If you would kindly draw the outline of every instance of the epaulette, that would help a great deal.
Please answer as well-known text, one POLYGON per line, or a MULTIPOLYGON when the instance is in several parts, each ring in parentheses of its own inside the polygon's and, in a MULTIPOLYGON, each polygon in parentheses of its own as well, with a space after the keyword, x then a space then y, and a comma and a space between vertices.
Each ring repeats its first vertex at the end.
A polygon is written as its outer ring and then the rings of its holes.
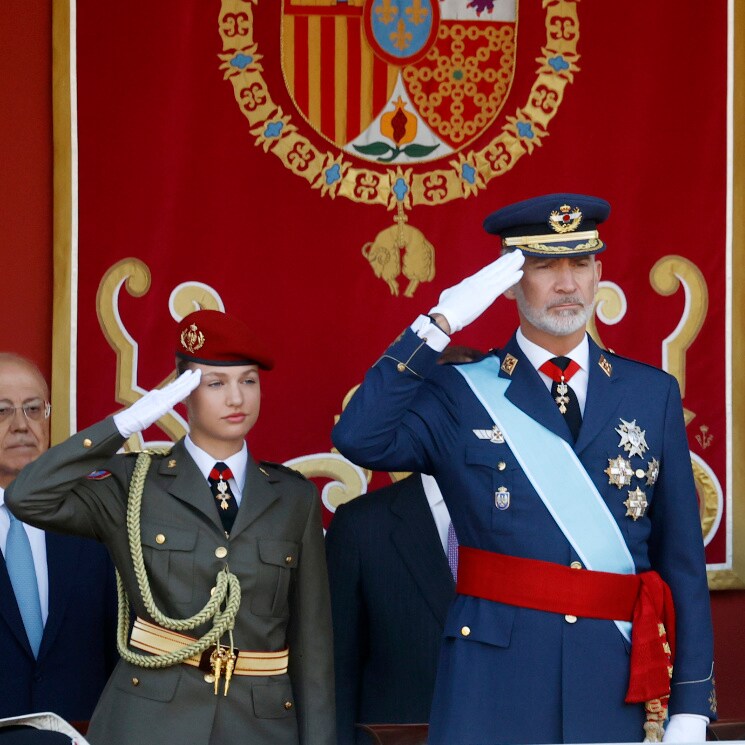
POLYGON ((259 465, 259 469, 267 475, 268 475, 264 469, 267 467, 294 476, 303 480, 307 480, 303 474, 296 470, 283 464, 267 461, 260 461, 259 465))

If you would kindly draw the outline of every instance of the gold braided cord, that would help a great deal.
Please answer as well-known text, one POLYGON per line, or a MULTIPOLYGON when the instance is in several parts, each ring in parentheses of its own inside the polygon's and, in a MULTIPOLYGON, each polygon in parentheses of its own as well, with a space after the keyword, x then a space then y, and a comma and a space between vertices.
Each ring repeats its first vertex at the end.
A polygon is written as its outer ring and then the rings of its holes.
POLYGON ((230 646, 232 650, 232 634, 241 600, 240 580, 225 566, 217 575, 215 589, 208 602, 197 614, 185 619, 174 619, 163 614, 155 604, 146 570, 142 549, 140 521, 142 500, 146 477, 153 454, 166 454, 168 449, 142 451, 138 456, 130 484, 127 512, 127 532, 133 569, 136 576, 141 597, 154 622, 165 628, 176 631, 190 630, 212 619, 212 628, 201 637, 173 652, 155 655, 144 655, 133 652, 128 646, 130 618, 130 603, 120 573, 116 572, 118 599, 117 645, 121 657, 129 663, 148 668, 163 668, 177 665, 217 644, 226 632, 230 634, 230 646), (224 610, 219 609, 225 603, 224 610))

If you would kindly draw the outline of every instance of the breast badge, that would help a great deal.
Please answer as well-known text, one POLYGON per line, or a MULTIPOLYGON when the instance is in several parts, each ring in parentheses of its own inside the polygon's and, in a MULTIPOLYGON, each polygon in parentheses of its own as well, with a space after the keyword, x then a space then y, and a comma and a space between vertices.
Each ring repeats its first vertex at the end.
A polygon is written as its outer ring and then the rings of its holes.
POLYGON ((508 489, 501 485, 495 493, 495 506, 500 510, 505 510, 510 507, 511 495, 508 489))
POLYGON ((659 475, 659 462, 656 458, 652 458, 648 465, 647 471, 645 472, 646 480, 646 484, 649 486, 653 486, 656 482, 659 475))
POLYGON ((635 521, 644 516, 648 505, 646 498, 646 494, 638 487, 634 490, 628 492, 628 499, 623 502, 627 509, 626 516, 630 517, 635 521))
POLYGON ((488 440, 492 443, 497 444, 501 444, 505 442, 504 435, 495 424, 492 429, 475 429, 471 431, 480 439, 488 440))
POLYGON ((635 419, 630 422, 626 421, 620 418, 621 426, 614 429, 621 437, 619 447, 623 448, 629 455, 630 458, 636 455, 642 458, 648 447, 645 438, 645 431, 636 425, 635 419))
POLYGON ((617 486, 620 490, 625 486, 630 485, 634 472, 629 461, 620 455, 616 458, 612 459, 608 459, 608 467, 604 472, 609 476, 609 484, 617 486))

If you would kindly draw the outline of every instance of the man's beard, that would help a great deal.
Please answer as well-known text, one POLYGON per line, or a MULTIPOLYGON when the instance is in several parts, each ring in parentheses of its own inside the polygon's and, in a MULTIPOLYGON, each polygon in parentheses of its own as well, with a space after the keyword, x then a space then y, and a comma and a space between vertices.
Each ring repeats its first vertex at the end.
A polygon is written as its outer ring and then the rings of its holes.
POLYGON ((518 283, 513 288, 519 311, 528 322, 537 329, 556 336, 562 336, 569 335, 585 327, 593 313, 594 303, 585 304, 579 296, 568 296, 562 299, 556 305, 575 304, 582 308, 568 308, 557 311, 551 313, 551 305, 547 308, 535 308, 528 303, 521 287, 518 283))

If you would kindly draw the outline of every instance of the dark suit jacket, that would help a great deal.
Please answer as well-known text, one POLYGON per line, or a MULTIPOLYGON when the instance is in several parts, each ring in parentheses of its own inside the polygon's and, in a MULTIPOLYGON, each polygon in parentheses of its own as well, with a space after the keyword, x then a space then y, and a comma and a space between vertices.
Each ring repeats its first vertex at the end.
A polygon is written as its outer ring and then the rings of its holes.
POLYGON ((115 641, 116 619, 116 593, 113 566, 104 547, 92 540, 46 532, 47 563, 49 578, 49 612, 37 660, 32 654, 3 557, 0 555, 0 707, 0 718, 50 710, 69 721, 88 721, 117 658, 115 641))
POLYGON ((326 545, 333 613, 337 704, 337 731, 340 745, 354 742, 354 723, 411 723, 428 722, 441 639, 448 607, 454 596, 454 583, 419 476, 415 475, 338 507, 326 537, 326 545))

